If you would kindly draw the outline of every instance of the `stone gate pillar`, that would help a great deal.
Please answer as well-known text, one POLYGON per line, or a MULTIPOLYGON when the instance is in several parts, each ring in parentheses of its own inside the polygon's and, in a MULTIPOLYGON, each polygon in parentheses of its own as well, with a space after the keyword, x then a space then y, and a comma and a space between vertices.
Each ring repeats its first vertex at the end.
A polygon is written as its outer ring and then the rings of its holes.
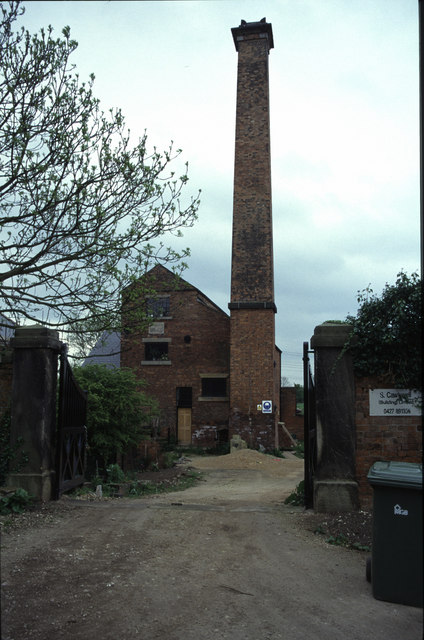
POLYGON ((28 457, 28 462, 20 471, 9 473, 8 484, 14 487, 23 488, 38 499, 45 501, 51 500, 55 482, 56 397, 58 370, 58 356, 62 346, 58 332, 36 325, 16 329, 15 336, 10 342, 14 350, 11 410, 11 442, 12 448, 21 437, 22 441, 21 448, 28 457))
POLYGON ((350 352, 344 349, 351 330, 350 325, 338 323, 325 323, 316 327, 310 344, 315 354, 315 386, 317 429, 317 467, 314 477, 314 510, 327 512, 354 510, 358 508, 358 486, 355 480, 355 394, 353 364, 350 352))

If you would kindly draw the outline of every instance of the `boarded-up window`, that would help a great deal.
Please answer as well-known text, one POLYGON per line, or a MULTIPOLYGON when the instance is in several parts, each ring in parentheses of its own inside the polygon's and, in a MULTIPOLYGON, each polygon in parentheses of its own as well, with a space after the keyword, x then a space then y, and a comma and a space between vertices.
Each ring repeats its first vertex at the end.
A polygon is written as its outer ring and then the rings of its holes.
POLYGON ((222 377, 202 377, 202 397, 226 397, 227 393, 227 383, 226 378, 222 377))

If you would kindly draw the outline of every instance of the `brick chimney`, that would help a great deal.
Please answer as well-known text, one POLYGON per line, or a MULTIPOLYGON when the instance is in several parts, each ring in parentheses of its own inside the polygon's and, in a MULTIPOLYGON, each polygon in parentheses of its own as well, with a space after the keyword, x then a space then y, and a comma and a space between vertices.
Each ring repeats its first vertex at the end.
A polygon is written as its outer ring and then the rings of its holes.
POLYGON ((280 352, 275 347, 275 316, 273 260, 270 142, 268 57, 273 44, 272 26, 264 20, 248 23, 242 20, 240 26, 231 30, 238 55, 237 99, 234 183, 231 291, 229 307, 231 315, 230 411, 230 437, 238 433, 252 447, 263 445, 267 450, 276 446, 280 379, 280 352))

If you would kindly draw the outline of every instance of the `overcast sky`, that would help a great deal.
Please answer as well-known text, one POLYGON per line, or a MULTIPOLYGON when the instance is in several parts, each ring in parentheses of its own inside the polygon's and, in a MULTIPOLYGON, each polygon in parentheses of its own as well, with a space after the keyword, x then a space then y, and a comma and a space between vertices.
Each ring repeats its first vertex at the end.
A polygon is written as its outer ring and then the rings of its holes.
POLYGON ((51 23, 58 35, 66 24, 80 45, 72 58, 82 79, 95 73, 95 92, 104 110, 120 106, 133 135, 138 138, 146 128, 150 143, 164 150, 172 139, 189 165, 188 195, 202 189, 198 222, 174 246, 189 246, 192 254, 184 277, 226 311, 230 296, 231 238, 237 57, 230 31, 243 19, 249 22, 265 18, 272 24, 275 48, 270 51, 271 135, 276 315, 276 342, 283 352, 283 375, 293 383, 302 381, 302 343, 311 339, 315 326, 327 320, 342 319, 357 312, 357 292, 370 285, 379 295, 386 282, 393 284, 400 269, 409 274, 419 269, 419 179, 418 0, 206 0, 202 1, 92 2, 28 2, 22 23, 32 32, 51 23))

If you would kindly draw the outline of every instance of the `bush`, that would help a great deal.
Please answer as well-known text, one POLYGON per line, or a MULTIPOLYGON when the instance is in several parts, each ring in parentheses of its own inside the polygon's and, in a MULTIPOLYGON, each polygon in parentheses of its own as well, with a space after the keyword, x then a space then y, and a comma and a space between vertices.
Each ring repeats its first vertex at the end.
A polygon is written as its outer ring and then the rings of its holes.
POLYGON ((0 514, 4 515, 12 513, 21 513, 30 506, 33 500, 33 497, 29 495, 27 491, 23 489, 18 488, 12 493, 0 499, 0 514))
POLYGON ((346 348, 352 348, 355 371, 359 376, 379 376, 387 379, 387 383, 394 384, 399 388, 421 389, 422 381, 422 326, 421 281, 417 273, 410 275, 400 272, 397 276, 395 285, 386 284, 380 297, 374 294, 370 286, 358 294, 359 308, 356 317, 348 316, 345 320, 352 325, 352 333, 346 348))
POLYGON ((119 369, 111 369, 103 365, 93 364, 74 368, 74 374, 80 386, 88 392, 87 421, 89 453, 91 458, 103 460, 104 466, 116 460, 117 453, 126 453, 134 446, 138 445, 144 436, 143 427, 150 422, 152 418, 158 414, 157 403, 140 389, 141 382, 137 378, 132 370, 123 368, 119 369))
POLYGON ((124 482, 126 478, 125 474, 119 465, 120 464, 112 464, 106 468, 107 476, 107 483, 118 484, 124 482))

